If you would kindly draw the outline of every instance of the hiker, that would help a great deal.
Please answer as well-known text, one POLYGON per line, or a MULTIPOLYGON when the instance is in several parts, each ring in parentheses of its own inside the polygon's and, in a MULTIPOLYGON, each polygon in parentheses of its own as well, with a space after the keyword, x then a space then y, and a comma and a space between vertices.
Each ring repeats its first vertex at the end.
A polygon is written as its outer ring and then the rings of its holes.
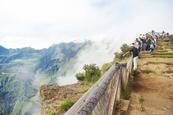
POLYGON ((167 38, 169 35, 169 33, 166 33, 167 38))
POLYGON ((143 34, 142 39, 142 50, 145 51, 147 46, 146 36, 147 35, 143 34))
POLYGON ((129 50, 132 54, 133 58, 133 70, 136 71, 137 69, 137 63, 139 56, 139 54, 138 45, 137 45, 134 43, 132 43, 132 45, 124 55, 123 53, 123 56, 127 55, 129 52, 129 50))
POLYGON ((155 43, 154 39, 151 39, 150 48, 150 53, 152 53, 153 52, 155 47, 155 43))
POLYGON ((139 53, 141 51, 142 45, 142 41, 139 39, 137 37, 135 43, 138 47, 139 53))
POLYGON ((165 31, 162 31, 162 38, 166 37, 165 36, 165 31))
POLYGON ((143 34, 140 34, 139 37, 139 39, 142 39, 143 38, 143 34))
POLYGON ((150 51, 151 38, 147 38, 146 45, 147 43, 146 50, 146 51, 150 51))
POLYGON ((130 51, 132 52, 133 58, 133 66, 134 64, 133 69, 135 72, 137 69, 137 63, 139 55, 138 46, 133 43, 132 44, 132 49, 130 51))
POLYGON ((157 38, 158 38, 154 30, 152 30, 152 35, 151 33, 152 38, 154 41, 154 47, 156 47, 157 38))

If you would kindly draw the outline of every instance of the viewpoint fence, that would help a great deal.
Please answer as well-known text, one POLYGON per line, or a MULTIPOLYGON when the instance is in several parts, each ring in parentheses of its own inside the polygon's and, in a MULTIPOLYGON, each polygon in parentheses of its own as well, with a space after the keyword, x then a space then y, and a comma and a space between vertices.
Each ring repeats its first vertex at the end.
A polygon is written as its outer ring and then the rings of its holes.
POLYGON ((125 90, 127 86, 129 77, 132 70, 133 63, 133 59, 134 58, 130 57, 127 63, 121 63, 112 65, 110 69, 89 89, 72 107, 64 114, 67 115, 91 115, 92 112, 92 115, 113 115, 116 103, 120 100, 120 97, 122 88, 125 90))

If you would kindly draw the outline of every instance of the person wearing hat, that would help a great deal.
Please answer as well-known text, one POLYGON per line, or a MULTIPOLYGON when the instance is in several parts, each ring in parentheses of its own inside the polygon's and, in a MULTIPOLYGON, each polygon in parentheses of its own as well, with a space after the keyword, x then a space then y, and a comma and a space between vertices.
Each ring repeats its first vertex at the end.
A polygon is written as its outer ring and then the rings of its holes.
MULTIPOLYGON (((133 58, 133 70, 136 71, 137 69, 137 64, 139 56, 139 48, 138 50, 139 47, 140 46, 134 43, 133 42, 129 49, 128 52, 129 50, 132 54, 133 58)), ((127 52, 122 56, 124 56, 129 53, 127 52)))
POLYGON ((139 56, 139 52, 138 48, 139 46, 133 43, 132 42, 132 47, 130 51, 131 51, 133 58, 133 70, 136 71, 137 69, 137 64, 139 56))

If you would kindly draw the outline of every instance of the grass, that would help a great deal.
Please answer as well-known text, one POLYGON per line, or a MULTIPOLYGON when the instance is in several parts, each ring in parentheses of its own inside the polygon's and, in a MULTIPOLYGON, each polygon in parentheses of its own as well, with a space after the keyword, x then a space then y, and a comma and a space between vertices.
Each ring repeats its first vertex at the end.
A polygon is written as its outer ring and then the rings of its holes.
POLYGON ((127 62, 129 60, 130 56, 126 56, 128 57, 125 57, 121 59, 116 58, 114 59, 114 63, 127 62))
POLYGON ((50 115, 57 115, 55 114, 57 113, 54 112, 50 113, 50 115))
POLYGON ((165 62, 150 62, 152 61, 148 62, 147 61, 146 65, 151 64, 157 64, 155 65, 160 64, 165 64, 171 66, 173 66, 173 63, 165 62))
POLYGON ((153 55, 153 57, 164 58, 173 58, 173 55, 153 55))
POLYGON ((83 88, 82 91, 82 93, 86 93, 89 89, 90 88, 83 88))
POLYGON ((152 55, 173 55, 173 52, 155 52, 157 53, 152 53, 152 55))
POLYGON ((70 99, 67 99, 63 100, 60 104, 60 110, 64 112, 66 111, 71 107, 72 107, 75 102, 70 99))
POLYGON ((141 104, 141 109, 140 107, 142 113, 143 110, 144 112, 144 106, 143 105, 144 101, 145 101, 143 96, 142 95, 139 99, 139 103, 141 104))
POLYGON ((142 104, 144 103, 144 97, 142 95, 139 99, 139 103, 142 104))
POLYGON ((142 73, 150 74, 151 73, 156 73, 154 71, 147 69, 143 70, 142 69, 142 73))
POLYGON ((153 57, 157 57, 166 58, 173 58, 173 52, 164 51, 163 49, 163 51, 159 51, 159 52, 152 53, 153 57))
POLYGON ((96 83, 100 78, 100 76, 94 76, 96 77, 92 77, 91 80, 92 83, 96 83))
POLYGON ((162 53, 169 52, 166 50, 157 50, 157 52, 162 53))
POLYGON ((132 84, 133 86, 132 82, 133 84, 133 80, 130 76, 129 79, 126 89, 127 90, 123 90, 122 88, 121 94, 121 98, 127 100, 131 99, 130 98, 130 94, 132 90, 132 84))
POLYGON ((103 75, 106 71, 110 70, 109 69, 113 64, 111 61, 110 63, 106 63, 102 65, 101 70, 101 75, 103 75))

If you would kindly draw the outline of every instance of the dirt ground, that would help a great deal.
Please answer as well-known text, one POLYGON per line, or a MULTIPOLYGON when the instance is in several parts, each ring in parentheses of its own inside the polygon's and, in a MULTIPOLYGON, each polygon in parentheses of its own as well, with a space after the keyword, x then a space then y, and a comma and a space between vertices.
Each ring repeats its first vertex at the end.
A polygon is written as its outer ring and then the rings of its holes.
POLYGON ((90 88, 92 85, 92 83, 84 82, 80 83, 78 83, 70 85, 63 86, 53 85, 45 85, 41 86, 40 91, 41 107, 41 114, 44 115, 64 115, 64 112, 66 111, 62 111, 60 108, 61 102, 66 99, 69 99, 75 102, 84 94, 86 90, 90 88))
MULTIPOLYGON (((158 56, 157 58, 152 56, 151 54, 143 54, 143 55, 139 61, 139 72, 134 78, 133 86, 133 90, 131 96, 131 101, 129 109, 129 115, 173 115, 173 58, 160 57, 158 56)), ((164 47, 164 44, 158 44, 162 47, 164 47)), ((169 49, 165 49, 169 51, 171 50, 169 49)))

